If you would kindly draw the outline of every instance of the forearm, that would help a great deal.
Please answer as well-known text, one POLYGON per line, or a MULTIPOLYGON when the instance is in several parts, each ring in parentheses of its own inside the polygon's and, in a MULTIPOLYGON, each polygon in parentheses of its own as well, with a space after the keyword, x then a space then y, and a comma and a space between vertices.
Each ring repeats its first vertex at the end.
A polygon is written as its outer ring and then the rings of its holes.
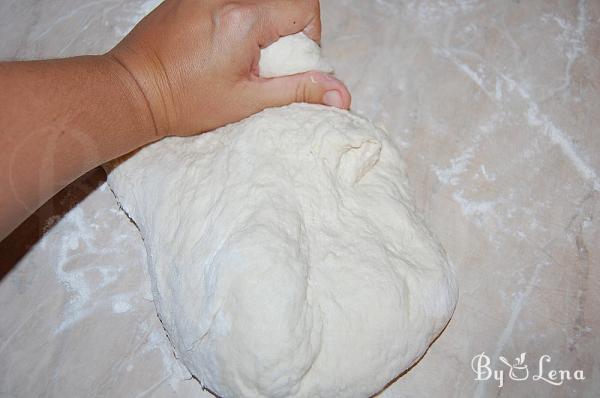
POLYGON ((5 155, 0 160, 0 183, 3 189, 0 195, 0 239, 59 190, 90 169, 156 139, 154 123, 143 95, 135 81, 121 65, 104 56, 90 56, 60 60, 6 63, 0 64, 0 143, 5 155))

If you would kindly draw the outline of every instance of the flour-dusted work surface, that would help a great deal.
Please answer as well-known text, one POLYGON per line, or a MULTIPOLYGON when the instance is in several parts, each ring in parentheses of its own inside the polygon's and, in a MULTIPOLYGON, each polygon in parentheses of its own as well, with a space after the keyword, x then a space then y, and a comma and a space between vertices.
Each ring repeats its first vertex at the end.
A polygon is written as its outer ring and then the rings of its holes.
MULTIPOLYGON (((400 1, 326 0, 322 3, 325 54, 353 94, 353 110, 385 126, 401 149, 417 203, 431 229, 439 237, 455 267, 460 288, 458 307, 450 324, 417 365, 381 393, 381 397, 415 397, 428 396, 593 397, 600 391, 600 227, 600 113, 600 1, 400 1), (478 364, 482 380, 487 378, 487 369, 503 371, 499 380, 475 381, 478 364), (567 370, 572 380, 551 379, 552 370, 567 370)), ((185 397, 208 396, 175 359, 151 301, 144 248, 137 231, 118 206, 98 171, 82 178, 38 212, 28 223, 0 245, 3 268, 15 264, 0 284, 0 397, 126 396, 185 397)), ((6 0, 0 4, 0 59, 29 59, 103 52, 116 43, 157 1, 6 0)))

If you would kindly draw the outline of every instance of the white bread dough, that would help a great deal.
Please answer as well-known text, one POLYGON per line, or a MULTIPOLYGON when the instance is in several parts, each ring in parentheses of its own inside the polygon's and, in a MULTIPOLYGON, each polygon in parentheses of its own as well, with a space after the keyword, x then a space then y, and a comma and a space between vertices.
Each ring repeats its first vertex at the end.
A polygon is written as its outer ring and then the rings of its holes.
POLYGON ((293 35, 285 36, 261 51, 259 66, 260 76, 268 78, 272 77, 290 75, 305 72, 311 70, 316 70, 328 73, 334 71, 326 60, 321 55, 321 50, 318 44, 311 40, 303 33, 298 33, 293 35))
POLYGON ((369 397, 414 363, 448 322, 457 301, 457 287, 444 252, 415 211, 401 158, 386 133, 365 119, 344 111, 315 105, 298 104, 265 111, 214 132, 186 138, 168 138, 144 148, 112 170, 108 181, 122 206, 140 230, 146 246, 156 308, 177 355, 205 387, 223 397, 369 397))

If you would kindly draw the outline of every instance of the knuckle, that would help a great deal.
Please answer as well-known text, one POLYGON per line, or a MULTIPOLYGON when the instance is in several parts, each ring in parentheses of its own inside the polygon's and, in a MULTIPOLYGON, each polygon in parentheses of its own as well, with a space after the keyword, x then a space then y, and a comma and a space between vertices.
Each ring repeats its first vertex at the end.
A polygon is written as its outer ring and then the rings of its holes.
POLYGON ((294 98, 294 102, 302 102, 304 101, 305 91, 305 84, 302 83, 304 82, 300 82, 296 87, 294 98))
POLYGON ((256 8, 250 4, 246 4, 239 2, 228 2, 217 9, 215 19, 218 25, 228 28, 236 28, 253 24, 256 17, 256 8))
POLYGON ((296 102, 311 102, 311 89, 309 85, 305 79, 304 79, 300 81, 296 87, 295 95, 294 100, 296 102))

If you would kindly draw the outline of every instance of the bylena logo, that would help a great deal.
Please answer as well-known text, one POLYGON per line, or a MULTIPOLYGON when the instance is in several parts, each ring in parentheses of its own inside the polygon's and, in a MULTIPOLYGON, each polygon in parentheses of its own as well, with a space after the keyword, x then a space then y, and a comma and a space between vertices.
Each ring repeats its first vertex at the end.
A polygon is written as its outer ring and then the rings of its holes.
POLYGON ((551 363, 551 356, 546 354, 543 355, 537 360, 538 366, 537 372, 530 374, 529 368, 526 362, 526 352, 521 353, 511 364, 503 355, 498 357, 499 361, 503 364, 500 369, 492 368, 491 358, 483 352, 474 356, 471 362, 472 369, 476 376, 475 381, 486 381, 492 379, 498 381, 498 387, 503 387, 506 377, 514 381, 522 381, 529 380, 545 382, 558 387, 566 381, 571 380, 583 381, 585 377, 582 370, 571 371, 571 370, 554 369, 551 363))

